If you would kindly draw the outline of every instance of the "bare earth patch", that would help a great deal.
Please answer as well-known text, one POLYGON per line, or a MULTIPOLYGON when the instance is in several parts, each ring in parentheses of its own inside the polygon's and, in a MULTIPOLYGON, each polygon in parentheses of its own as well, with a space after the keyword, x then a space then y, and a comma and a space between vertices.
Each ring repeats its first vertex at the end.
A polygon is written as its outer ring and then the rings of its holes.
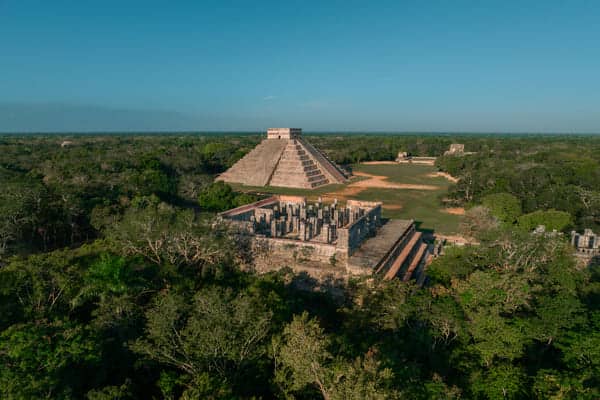
POLYGON ((436 190, 440 188, 434 185, 412 184, 408 184, 389 182, 388 177, 384 176, 373 175, 368 173, 362 172, 354 172, 354 175, 367 177, 368 179, 363 180, 356 182, 350 184, 349 187, 378 188, 389 189, 404 189, 427 190, 436 190))
POLYGON ((442 177, 454 183, 456 183, 460 180, 458 178, 454 177, 447 173, 443 172, 436 172, 426 175, 429 177, 442 177))
MULTIPOLYGON (((440 188, 434 185, 412 184, 408 184, 389 182, 388 177, 375 175, 364 172, 355 171, 354 176, 365 178, 361 180, 356 181, 349 184, 341 190, 324 194, 321 198, 328 199, 332 199, 336 198, 339 200, 354 196, 369 188, 396 189, 429 190, 436 190, 440 188)), ((392 205, 385 207, 391 210, 392 205)))
POLYGON ((447 208, 441 209, 445 212, 449 214, 458 215, 464 215, 465 213, 465 209, 461 207, 457 207, 453 208, 447 208))

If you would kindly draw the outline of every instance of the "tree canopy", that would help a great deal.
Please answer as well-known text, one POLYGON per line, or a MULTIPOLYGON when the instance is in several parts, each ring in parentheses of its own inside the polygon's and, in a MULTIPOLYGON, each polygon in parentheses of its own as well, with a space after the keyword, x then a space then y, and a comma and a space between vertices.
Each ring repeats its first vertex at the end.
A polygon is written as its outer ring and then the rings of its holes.
POLYGON ((134 136, 103 135, 74 137, 72 147, 60 148, 61 137, 0 137, 0 343, 0 398, 5 399, 153 399, 460 399, 600 399, 600 267, 578 267, 565 235, 530 234, 537 225, 544 224, 547 229, 598 228, 600 142, 594 138, 567 138, 331 135, 315 136, 314 141, 338 162, 392 157, 400 149, 419 155, 438 155, 452 142, 464 142, 471 156, 439 158, 439 167, 460 178, 445 200, 468 207, 461 229, 478 240, 478 245, 448 248, 428 266, 426 286, 374 277, 353 278, 331 289, 278 264, 275 272, 256 274, 248 267, 251 257, 247 243, 215 219, 215 212, 256 199, 213 179, 258 142, 258 136, 134 136))

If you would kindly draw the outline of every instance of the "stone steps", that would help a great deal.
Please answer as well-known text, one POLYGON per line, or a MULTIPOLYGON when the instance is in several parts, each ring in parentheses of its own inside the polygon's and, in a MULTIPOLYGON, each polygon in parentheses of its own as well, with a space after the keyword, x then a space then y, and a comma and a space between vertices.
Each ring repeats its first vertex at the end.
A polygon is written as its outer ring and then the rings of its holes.
POLYGON ((417 268, 420 264, 427 249, 427 243, 420 243, 419 247, 410 264, 407 270, 402 279, 405 283, 412 278, 413 274, 417 268))
POLYGON ((289 142, 283 152, 280 160, 269 184, 272 186, 294 187, 313 188, 329 183, 327 179, 323 174, 316 163, 310 157, 304 149, 296 140, 289 142))
POLYGON ((375 236, 366 240, 352 255, 349 260, 349 264, 355 268, 367 270, 374 273, 383 275, 389 265, 393 263, 406 244, 414 234, 414 225, 412 221, 404 220, 389 220, 384 223, 375 236))
POLYGON ((328 176, 331 181, 337 183, 343 183, 347 182, 347 178, 339 166, 331 161, 326 155, 307 142, 300 138, 298 140, 304 147, 309 154, 314 159, 323 166, 324 170, 328 176))
POLYGON ((400 254, 393 263, 385 274, 384 279, 388 280, 393 278, 397 276, 401 272, 402 268, 411 255, 414 249, 416 244, 420 241, 422 234, 421 232, 415 232, 410 239, 400 254))

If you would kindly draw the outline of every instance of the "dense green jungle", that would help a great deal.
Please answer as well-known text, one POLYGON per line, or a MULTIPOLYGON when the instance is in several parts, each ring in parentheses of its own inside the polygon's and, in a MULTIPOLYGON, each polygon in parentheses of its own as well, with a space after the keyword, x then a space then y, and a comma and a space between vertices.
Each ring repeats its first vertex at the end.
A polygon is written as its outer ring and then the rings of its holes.
POLYGON ((426 286, 374 277, 352 279, 340 287, 295 274, 283 264, 278 271, 259 276, 244 268, 251 254, 228 228, 214 221, 216 212, 257 200, 254 195, 239 192, 213 179, 253 148, 262 139, 258 134, 0 135, 0 399, 9 399, 485 399, 600 399, 600 267, 577 264, 569 240, 571 231, 591 228, 600 234, 600 136, 540 135, 307 134, 307 139, 337 163, 347 165, 376 160, 394 160, 400 150, 416 156, 438 156, 436 168, 459 179, 439 201, 443 204, 467 209, 460 230, 479 244, 449 248, 429 266, 426 286), (466 156, 441 156, 451 143, 465 143, 466 156), (540 224, 557 234, 536 236, 530 232, 540 224))

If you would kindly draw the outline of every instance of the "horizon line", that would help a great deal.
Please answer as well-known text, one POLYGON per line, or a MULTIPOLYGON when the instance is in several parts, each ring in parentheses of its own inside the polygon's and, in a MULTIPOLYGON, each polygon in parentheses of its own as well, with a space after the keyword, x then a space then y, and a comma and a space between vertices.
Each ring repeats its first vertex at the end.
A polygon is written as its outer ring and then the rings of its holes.
MULTIPOLYGON (((427 131, 409 130, 405 131, 399 130, 347 130, 343 129, 339 130, 303 130, 303 134, 375 134, 398 135, 420 135, 424 134, 431 135, 541 135, 574 135, 591 136, 600 135, 600 132, 562 132, 558 131, 548 132, 522 131, 427 131)), ((141 135, 148 134, 238 134, 265 134, 268 129, 260 130, 235 130, 229 129, 225 130, 215 129, 213 130, 208 129, 204 130, 102 130, 58 131, 51 130, 47 131, 0 131, 0 135, 96 135, 137 134, 141 135)))

